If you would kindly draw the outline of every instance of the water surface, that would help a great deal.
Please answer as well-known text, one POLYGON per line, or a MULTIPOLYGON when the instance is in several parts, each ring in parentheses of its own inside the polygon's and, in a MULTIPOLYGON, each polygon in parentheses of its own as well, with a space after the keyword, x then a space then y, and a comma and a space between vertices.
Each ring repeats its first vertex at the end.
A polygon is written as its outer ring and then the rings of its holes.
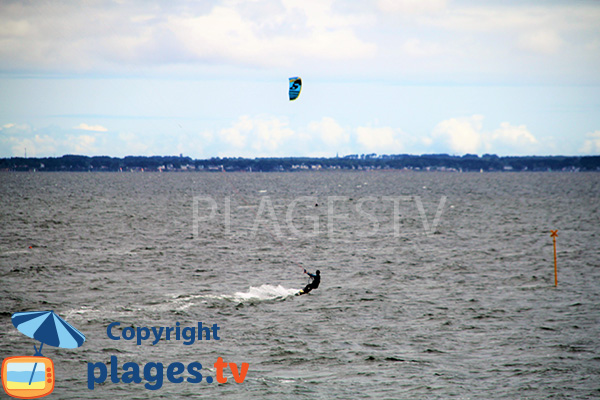
POLYGON ((481 399, 600 398, 600 173, 408 173, 400 171, 370 172, 242 173, 0 173, 0 357, 32 355, 34 341, 19 333, 9 321, 13 311, 54 310, 88 337, 83 347, 72 350, 44 347, 44 355, 53 359, 56 370, 56 399, 170 398, 279 399, 481 399), (125 362, 164 364, 202 362, 204 375, 215 377, 216 358, 250 366, 244 383, 219 383, 164 383, 158 391, 147 390, 143 384, 107 382, 88 390, 87 363, 107 362, 115 355, 121 372, 125 362), (134 341, 108 339, 106 327, 117 320, 124 327, 190 327, 218 323, 220 340, 200 340, 189 346, 175 340, 137 346, 134 341), (307 296, 292 296, 307 282, 301 268, 322 270, 322 286, 307 296), (555 288, 551 229, 558 229, 559 286, 555 288))

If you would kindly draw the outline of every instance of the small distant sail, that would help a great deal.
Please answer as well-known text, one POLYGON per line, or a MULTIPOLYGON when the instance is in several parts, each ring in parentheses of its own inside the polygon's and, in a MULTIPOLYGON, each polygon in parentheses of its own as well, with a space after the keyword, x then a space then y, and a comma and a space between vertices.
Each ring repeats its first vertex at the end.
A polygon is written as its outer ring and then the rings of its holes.
POLYGON ((300 77, 293 77, 289 78, 289 97, 290 101, 294 100, 298 98, 300 94, 302 86, 302 81, 300 77))

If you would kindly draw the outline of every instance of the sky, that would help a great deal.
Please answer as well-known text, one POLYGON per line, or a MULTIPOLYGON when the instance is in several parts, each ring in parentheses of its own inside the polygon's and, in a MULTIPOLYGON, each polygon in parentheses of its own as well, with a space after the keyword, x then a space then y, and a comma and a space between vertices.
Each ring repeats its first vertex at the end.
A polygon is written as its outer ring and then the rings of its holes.
POLYGON ((310 0, 138 1, 112 0, 52 1, 0 0, 0 157, 59 157, 65 154, 123 156, 132 155, 182 155, 199 159, 215 157, 272 157, 295 156, 331 157, 353 154, 397 154, 600 155, 600 0, 310 0), (288 101, 288 77, 302 77, 302 93, 296 101, 288 101))

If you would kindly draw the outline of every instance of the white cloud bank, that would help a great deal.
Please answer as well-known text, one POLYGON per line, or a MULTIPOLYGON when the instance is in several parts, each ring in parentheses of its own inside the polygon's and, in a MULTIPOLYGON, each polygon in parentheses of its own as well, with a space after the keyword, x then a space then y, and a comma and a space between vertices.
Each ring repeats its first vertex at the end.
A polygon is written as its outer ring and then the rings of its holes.
POLYGON ((57 148, 57 141, 50 135, 35 131, 31 126, 24 124, 7 123, 0 127, 0 157, 10 157, 12 156, 21 157, 25 155, 33 157, 42 156, 46 156, 53 153, 57 148))
POLYGON ((473 81, 473 70, 488 77, 524 76, 528 78, 543 76, 556 80, 568 77, 597 82, 597 68, 600 56, 590 51, 600 41, 600 6, 597 2, 555 3, 543 6, 528 1, 523 4, 501 4, 497 2, 452 2, 445 0, 377 0, 362 2, 340 2, 332 0, 286 0, 193 2, 176 0, 171 2, 84 2, 0 2, 0 70, 12 73, 104 73, 128 76, 148 71, 171 76, 185 71, 206 76, 207 71, 216 73, 225 67, 278 71, 294 66, 321 73, 376 77, 409 75, 414 78, 443 81, 454 80, 459 76, 466 81, 473 81), (418 60, 435 57, 435 63, 418 60))
POLYGON ((484 152, 491 152, 503 154, 525 155, 534 154, 539 150, 539 142, 525 125, 514 126, 507 122, 502 122, 498 128, 490 132, 482 130, 484 117, 479 114, 464 118, 453 118, 440 122, 434 129, 429 143, 439 148, 440 142, 444 145, 440 148, 445 148, 456 154, 480 154, 484 152))
POLYGON ((545 30, 540 30, 523 34, 518 40, 518 47, 522 49, 545 55, 552 55, 558 53, 565 40, 560 37, 558 32, 552 30, 544 29, 545 30))
POLYGON ((586 135, 586 139, 583 145, 580 149, 581 153, 588 154, 600 155, 600 130, 588 133, 586 135))
POLYGON ((530 133, 525 125, 514 126, 507 122, 502 122, 499 128, 493 131, 491 137, 491 143, 487 145, 491 148, 495 142, 505 146, 513 147, 516 149, 532 149, 538 144, 538 140, 530 133))
POLYGON ((99 132, 104 132, 108 131, 108 129, 100 125, 89 125, 85 123, 82 123, 72 128, 74 129, 90 131, 99 132))
POLYGON ((69 135, 67 138, 70 148, 73 149, 72 153, 77 154, 97 154, 96 141, 96 137, 89 135, 69 135))
POLYGON ((288 1, 279 4, 273 2, 266 13, 253 12, 251 6, 235 6, 231 3, 217 5, 206 14, 194 16, 183 14, 170 16, 162 28, 172 33, 187 55, 197 60, 220 60, 228 62, 262 66, 277 66, 290 67, 303 59, 332 60, 347 60, 373 56, 375 50, 374 46, 358 38, 352 28, 364 22, 364 18, 344 16, 333 12, 330 1, 288 1))
POLYGON ((404 146, 401 140, 399 131, 389 127, 368 127, 358 127, 356 130, 356 136, 357 142, 365 152, 369 153, 390 154, 398 153, 404 151, 404 146))
POLYGON ((447 0, 379 0, 377 3, 378 8, 385 13, 394 13, 412 15, 439 12, 445 10, 447 6, 447 0))
POLYGON ((242 116, 230 127, 222 129, 218 137, 231 148, 229 155, 246 156, 285 156, 288 143, 286 143, 297 134, 289 127, 288 121, 284 118, 280 118, 272 116, 260 116, 254 117, 246 116, 242 116))
MULTIPOLYGON (((168 135, 136 131, 108 132, 90 130, 82 134, 79 129, 63 129, 53 126, 37 129, 26 124, 7 123, 0 127, 0 157, 23 156, 26 148, 28 156, 36 157, 59 156, 64 154, 105 155, 122 157, 128 155, 156 155, 183 154, 194 158, 223 157, 272 157, 305 156, 328 157, 351 154, 447 153, 459 155, 492 153, 502 155, 536 155, 552 153, 552 143, 537 137, 524 125, 514 125, 508 122, 503 122, 493 129, 485 129, 483 115, 452 118, 439 122, 428 135, 416 136, 397 127, 378 126, 377 122, 353 127, 344 127, 335 118, 327 117, 295 127, 291 125, 287 117, 262 114, 241 116, 228 126, 211 130, 197 131, 193 129, 174 132, 168 135)), ((589 132, 579 148, 561 148, 561 154, 600 154, 600 131, 589 132)))
POLYGON ((98 139, 103 137, 97 132, 92 132, 88 134, 81 134, 77 133, 78 129, 65 130, 54 126, 38 129, 27 124, 18 124, 11 123, 3 125, 0 129, 0 157, 25 156, 25 152, 28 157, 37 157, 60 156, 67 154, 97 155, 100 149, 99 145, 106 142, 98 139))
POLYGON ((317 136, 326 146, 339 149, 339 146, 345 146, 350 140, 350 136, 341 125, 331 117, 324 117, 319 121, 314 121, 309 123, 308 127, 309 131, 317 136))
POLYGON ((306 1, 284 0, 255 2, 241 1, 194 2, 178 1, 149 4, 143 1, 109 5, 105 2, 88 2, 82 6, 77 3, 0 3, 0 69, 11 70, 27 69, 57 72, 107 72, 122 71, 127 75, 131 67, 160 71, 178 65, 198 66, 287 67, 306 61, 313 62, 353 60, 373 57, 376 52, 376 45, 359 37, 356 30, 361 26, 373 26, 373 18, 370 14, 337 12, 333 0, 306 1))
POLYGON ((475 153, 481 149, 482 137, 481 133, 483 116, 479 115, 475 115, 469 118, 453 118, 441 122, 434 128, 432 136, 434 141, 443 141, 449 149, 456 153, 462 154, 469 153, 475 153))

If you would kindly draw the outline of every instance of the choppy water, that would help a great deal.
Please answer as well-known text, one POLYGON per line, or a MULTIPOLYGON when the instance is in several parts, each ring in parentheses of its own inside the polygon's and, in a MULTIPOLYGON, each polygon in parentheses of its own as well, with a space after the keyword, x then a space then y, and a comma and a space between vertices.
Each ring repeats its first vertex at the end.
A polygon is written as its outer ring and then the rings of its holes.
POLYGON ((56 369, 55 399, 167 398, 282 399, 493 399, 600 398, 600 173, 461 174, 384 171, 249 174, 195 173, 166 174, 38 173, 0 173, 0 357, 32 355, 34 341, 17 332, 10 320, 12 312, 53 309, 88 337, 82 348, 72 350, 44 347, 44 355, 53 359, 56 369), (227 370, 228 383, 164 383, 158 391, 146 390, 144 383, 105 383, 88 390, 88 363, 105 363, 117 356, 120 376, 125 362, 164 364, 202 362, 205 376, 215 376, 214 362, 221 356, 227 362, 250 364, 244 383, 235 383, 227 370), (189 346, 174 340, 138 346, 132 341, 108 339, 106 327, 117 320, 124 327, 189 327, 218 324, 220 340, 198 341, 189 346), (307 283, 299 264, 322 273, 321 287, 307 296, 292 296, 307 283), (553 252, 549 229, 558 229, 559 287, 554 287, 553 252))

